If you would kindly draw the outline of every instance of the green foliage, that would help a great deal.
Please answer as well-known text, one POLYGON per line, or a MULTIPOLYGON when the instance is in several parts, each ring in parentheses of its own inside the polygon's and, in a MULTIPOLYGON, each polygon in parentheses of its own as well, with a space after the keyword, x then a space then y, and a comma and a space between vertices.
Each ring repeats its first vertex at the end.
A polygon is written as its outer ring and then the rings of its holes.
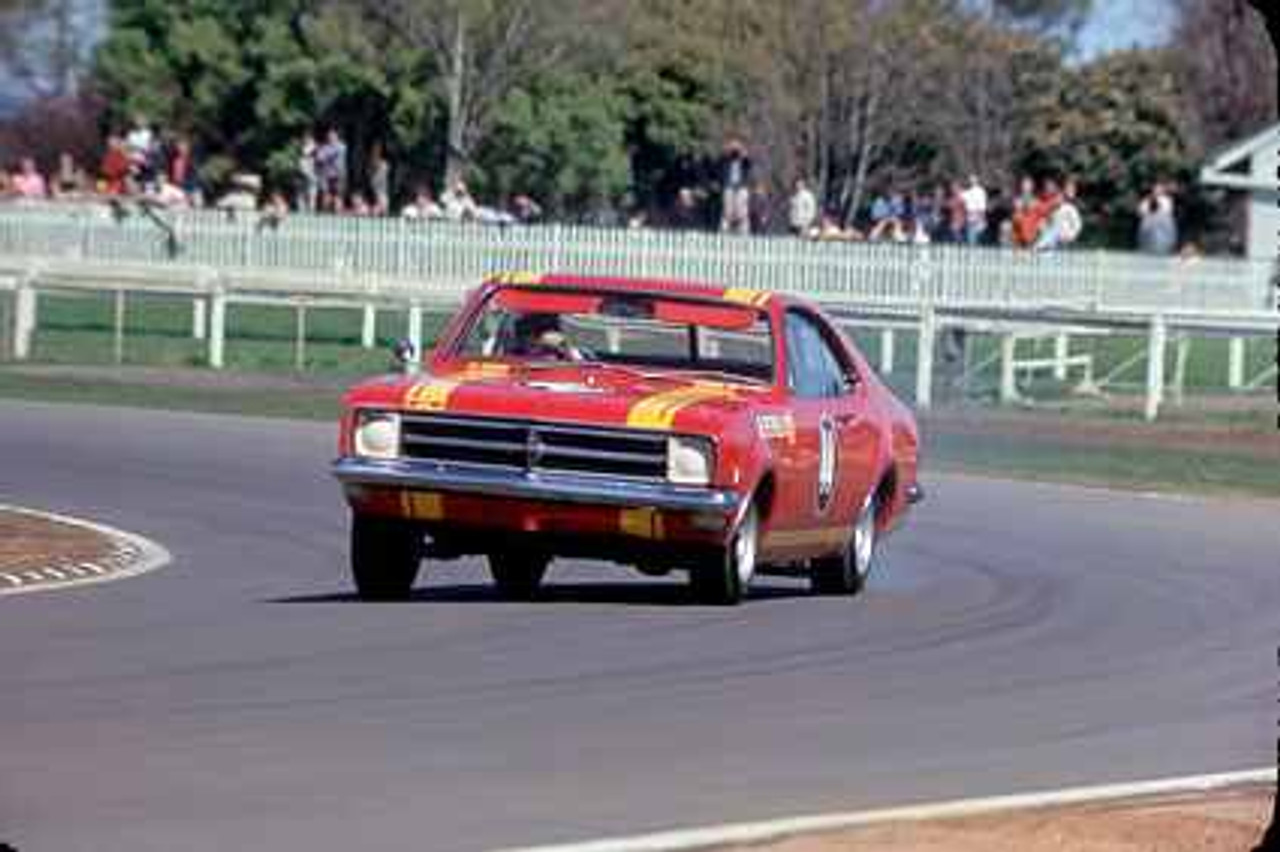
POLYGON ((624 143, 626 104, 608 83, 574 76, 557 76, 513 92, 499 107, 493 128, 478 158, 481 191, 497 199, 520 193, 538 198, 548 211, 561 218, 576 211, 591 211, 620 197, 629 183, 629 163, 624 143))

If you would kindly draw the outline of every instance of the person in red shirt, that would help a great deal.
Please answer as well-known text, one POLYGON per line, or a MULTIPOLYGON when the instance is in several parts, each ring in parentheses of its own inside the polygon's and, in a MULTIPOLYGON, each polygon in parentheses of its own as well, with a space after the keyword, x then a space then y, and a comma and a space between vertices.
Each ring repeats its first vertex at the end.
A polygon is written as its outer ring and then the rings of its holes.
POLYGON ((107 148, 100 163, 99 170, 103 192, 108 195, 117 196, 125 194, 127 189, 127 182, 131 167, 131 161, 121 139, 118 135, 110 134, 107 141, 107 148))

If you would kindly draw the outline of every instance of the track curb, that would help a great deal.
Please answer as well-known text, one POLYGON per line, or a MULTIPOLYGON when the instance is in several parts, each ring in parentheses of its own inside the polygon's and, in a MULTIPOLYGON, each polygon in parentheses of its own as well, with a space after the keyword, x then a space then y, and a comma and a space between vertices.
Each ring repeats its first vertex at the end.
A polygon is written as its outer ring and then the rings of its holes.
POLYGON ((139 535, 87 520, 23 507, 0 503, 0 511, 27 516, 65 525, 79 527, 99 534, 109 540, 109 551, 102 556, 91 560, 52 560, 44 566, 10 571, 0 570, 0 597, 107 582, 140 575, 160 568, 171 562, 171 554, 162 546, 139 535))
POLYGON ((1163 795, 1199 793, 1243 785, 1276 783, 1277 769, 1268 768, 1234 772, 1072 788, 861 811, 832 813, 613 837, 558 844, 501 848, 495 852, 676 852, 680 850, 710 850, 731 845, 756 845, 802 834, 821 833, 888 823, 920 822, 1050 807, 1101 803, 1163 795))

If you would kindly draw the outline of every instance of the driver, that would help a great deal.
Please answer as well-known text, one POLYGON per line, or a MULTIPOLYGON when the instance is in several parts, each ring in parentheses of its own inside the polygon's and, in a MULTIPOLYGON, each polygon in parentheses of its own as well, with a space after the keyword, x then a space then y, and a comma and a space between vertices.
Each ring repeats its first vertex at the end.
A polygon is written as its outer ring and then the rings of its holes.
POLYGON ((509 354, 537 358, 548 358, 560 360, 582 360, 583 356, 576 348, 570 345, 562 330, 559 315, 551 313, 527 313, 516 317, 513 326, 513 339, 507 350, 509 354))

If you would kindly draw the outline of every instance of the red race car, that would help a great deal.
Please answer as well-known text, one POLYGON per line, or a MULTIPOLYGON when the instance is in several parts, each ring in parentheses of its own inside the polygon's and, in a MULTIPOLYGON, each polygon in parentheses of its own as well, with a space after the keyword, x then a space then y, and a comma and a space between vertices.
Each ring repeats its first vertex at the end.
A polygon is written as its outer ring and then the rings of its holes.
POLYGON ((605 559, 634 566, 649 575, 686 570, 698 601, 737 604, 757 570, 768 566, 806 569, 817 591, 851 595, 861 589, 873 565, 877 536, 893 527, 922 493, 917 483, 919 438, 913 414, 884 386, 846 335, 814 306, 782 294, 665 281, 509 274, 492 278, 470 295, 420 372, 377 378, 347 393, 335 473, 351 508, 351 566, 358 595, 369 600, 407 598, 423 559, 484 555, 500 594, 518 599, 535 595, 553 556, 605 559))

